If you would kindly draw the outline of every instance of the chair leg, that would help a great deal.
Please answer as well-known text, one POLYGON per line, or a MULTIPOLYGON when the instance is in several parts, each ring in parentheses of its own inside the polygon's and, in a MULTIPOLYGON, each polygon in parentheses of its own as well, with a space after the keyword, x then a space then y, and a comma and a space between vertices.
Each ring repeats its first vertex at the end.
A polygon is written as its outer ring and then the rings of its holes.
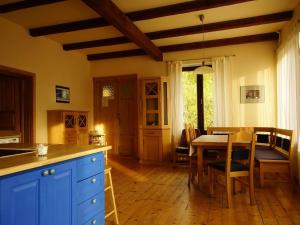
POLYGON ((214 194, 214 173, 213 169, 209 166, 208 167, 208 171, 209 185, 209 190, 210 196, 211 198, 214 194))
POLYGON ((189 168, 188 183, 188 187, 190 187, 190 183, 192 178, 192 158, 190 155, 189 160, 189 168))
POLYGON ((118 216, 117 211, 115 200, 114 193, 113 185, 112 183, 111 170, 109 169, 107 170, 105 170, 105 172, 108 176, 109 180, 109 184, 105 189, 105 191, 108 191, 109 190, 111 195, 111 199, 113 204, 113 210, 112 210, 105 215, 105 218, 109 217, 110 215, 114 214, 115 223, 118 224, 119 224, 118 216))
POLYGON ((264 170, 262 165, 260 163, 259 168, 259 172, 260 176, 259 174, 260 180, 260 187, 264 187, 264 170))
POLYGON ((249 176, 249 187, 250 203, 251 205, 255 205, 255 201, 254 188, 254 178, 253 174, 249 176))
POLYGON ((226 179, 226 184, 227 200, 227 207, 230 208, 232 207, 232 194, 231 183, 231 179, 232 178, 228 177, 226 179))
POLYGON ((236 180, 233 176, 232 181, 232 192, 235 196, 236 192, 236 180))

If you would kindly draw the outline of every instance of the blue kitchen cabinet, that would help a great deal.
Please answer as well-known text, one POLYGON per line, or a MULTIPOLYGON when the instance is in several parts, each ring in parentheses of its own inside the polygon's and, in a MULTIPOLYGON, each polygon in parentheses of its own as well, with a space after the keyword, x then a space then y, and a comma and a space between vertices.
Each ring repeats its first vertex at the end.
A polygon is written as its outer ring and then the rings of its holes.
POLYGON ((11 175, 1 178, 1 195, 0 199, 1 203, 1 212, 0 217, 1 225, 70 225, 75 224, 76 214, 75 202, 76 172, 76 161, 68 161, 60 164, 55 164, 33 170, 11 175))
POLYGON ((87 156, 59 163, 0 177, 0 225, 84 225, 88 224, 101 225, 105 225, 104 215, 105 211, 104 206, 104 160, 103 153, 96 153, 87 156))

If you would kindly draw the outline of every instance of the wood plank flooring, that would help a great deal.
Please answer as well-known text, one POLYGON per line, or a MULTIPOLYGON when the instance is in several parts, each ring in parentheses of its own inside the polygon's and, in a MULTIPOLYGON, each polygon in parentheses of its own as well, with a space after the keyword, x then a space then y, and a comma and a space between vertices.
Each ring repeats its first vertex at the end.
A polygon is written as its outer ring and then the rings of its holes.
MULTIPOLYGON (((214 198, 209 198, 206 189, 200 191, 194 185, 189 189, 187 185, 187 169, 178 167, 166 166, 140 165, 137 161, 130 159, 122 159, 114 158, 109 160, 109 163, 112 167, 112 176, 120 225, 249 225, 300 225, 300 194, 292 191, 292 188, 287 184, 268 184, 263 188, 256 187, 255 191, 256 197, 256 205, 251 207, 248 192, 243 193, 239 193, 233 196, 233 209, 226 209, 226 197, 224 189, 217 187, 214 198)), ((112 216, 106 220, 106 224, 113 224, 112 216)), ((110 207, 108 199, 106 207, 110 207)))

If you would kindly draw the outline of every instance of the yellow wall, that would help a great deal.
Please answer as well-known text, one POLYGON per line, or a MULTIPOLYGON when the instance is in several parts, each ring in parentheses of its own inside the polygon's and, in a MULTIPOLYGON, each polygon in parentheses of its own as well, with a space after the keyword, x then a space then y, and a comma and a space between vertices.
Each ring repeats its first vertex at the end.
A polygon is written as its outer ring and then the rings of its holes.
MULTIPOLYGON (((95 77, 100 76, 109 76, 126 74, 138 74, 139 77, 150 76, 157 76, 166 75, 167 71, 166 62, 157 62, 146 56, 122 58, 118 59, 94 61, 89 63, 82 54, 63 51, 60 45, 46 38, 32 38, 25 29, 4 19, 0 18, 1 35, 0 36, 0 65, 7 66, 31 72, 36 73, 36 142, 47 142, 47 133, 46 110, 51 109, 62 109, 85 110, 90 111, 90 125, 92 120, 92 84, 90 74, 95 77), (55 84, 71 87, 71 104, 60 104, 55 102, 55 84)), ((275 43, 269 42, 256 43, 207 49, 205 52, 205 57, 211 57, 235 54, 236 55, 233 59, 234 75, 233 85, 234 101, 232 106, 235 112, 233 125, 240 126, 272 126, 276 125, 276 116, 275 68, 276 64, 275 57, 275 51, 276 47, 275 43), (266 92, 265 103, 255 104, 240 104, 240 85, 265 85, 266 92)), ((165 54, 165 61, 170 60, 181 60, 195 58, 201 58, 203 54, 202 50, 195 50, 191 51, 179 52, 165 54)))
POLYGON ((1 32, 0 39, 0 65, 6 66, 30 72, 36 74, 36 109, 35 113, 36 129, 36 142, 47 142, 47 116, 46 111, 49 109, 61 109, 86 110, 91 112, 92 106, 92 82, 90 76, 90 65, 84 56, 80 54, 63 51, 60 45, 46 38, 34 38, 29 35, 27 30, 0 17, 0 28, 1 32), (61 85, 70 87, 71 97, 71 104, 55 103, 55 85, 61 85))
MULTIPOLYGON (((247 44, 206 49, 204 57, 212 57, 228 55, 236 55, 233 58, 233 97, 234 121, 234 126, 276 126, 276 62, 275 54, 276 44, 272 42, 263 42, 259 43, 247 44), (245 85, 265 85, 265 103, 251 104, 240 104, 240 86, 245 85)), ((143 57, 132 57, 117 59, 95 61, 91 62, 91 72, 92 76, 109 76, 127 74, 138 74, 139 77, 150 76, 157 76, 166 75, 167 71, 167 67, 165 62, 157 62, 144 55, 143 57)), ((193 50, 191 51, 169 53, 164 55, 165 61, 170 60, 176 60, 195 59, 203 57, 203 50, 193 50)))

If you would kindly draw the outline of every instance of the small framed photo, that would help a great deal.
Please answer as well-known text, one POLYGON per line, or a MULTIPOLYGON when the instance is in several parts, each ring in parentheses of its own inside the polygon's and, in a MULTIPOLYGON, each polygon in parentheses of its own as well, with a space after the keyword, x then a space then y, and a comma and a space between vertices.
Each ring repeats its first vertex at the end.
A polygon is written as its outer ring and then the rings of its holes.
POLYGON ((59 103, 70 103, 70 89, 69 87, 65 87, 57 85, 56 86, 56 102, 59 103))
POLYGON ((251 86, 241 86, 240 89, 240 102, 243 103, 264 103, 265 99, 265 90, 263 85, 253 85, 251 86))

